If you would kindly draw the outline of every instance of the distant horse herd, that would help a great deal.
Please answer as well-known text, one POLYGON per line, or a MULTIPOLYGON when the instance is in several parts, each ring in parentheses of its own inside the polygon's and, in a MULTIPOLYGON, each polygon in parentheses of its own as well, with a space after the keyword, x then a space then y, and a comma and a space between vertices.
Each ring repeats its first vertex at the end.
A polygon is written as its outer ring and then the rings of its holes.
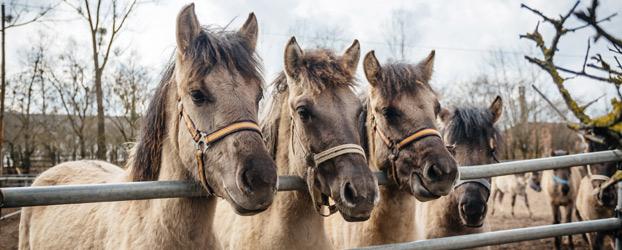
MULTIPOLYGON (((434 50, 418 64, 395 62, 380 64, 373 50, 364 55, 363 68, 369 91, 362 97, 354 92, 356 72, 360 57, 360 45, 356 40, 341 56, 328 49, 302 50, 293 36, 285 46, 284 69, 274 81, 264 110, 258 111, 265 90, 260 61, 255 52, 259 25, 252 12, 238 32, 201 27, 192 4, 183 8, 177 17, 175 57, 167 68, 144 117, 141 132, 124 169, 102 161, 80 161, 63 163, 44 172, 34 182, 34 186, 166 180, 195 180, 213 196, 22 208, 19 240, 19 249, 324 249, 361 247, 491 231, 487 215, 489 198, 501 201, 505 193, 512 197, 512 215, 516 196, 523 196, 528 209, 526 187, 545 191, 553 212, 553 223, 561 223, 560 206, 565 208, 564 219, 570 221, 574 210, 578 219, 591 220, 613 216, 616 195, 613 189, 599 190, 599 186, 616 172, 615 162, 493 178, 459 181, 458 166, 490 164, 497 161, 496 153, 502 142, 501 134, 494 125, 502 114, 502 100, 499 96, 486 108, 459 107, 451 111, 441 107, 438 96, 430 85, 435 55, 434 50), (308 190, 277 192, 278 175, 298 175, 306 181, 308 190), (371 171, 384 171, 394 185, 379 186, 371 171), (342 216, 329 216, 338 211, 342 216)), ((594 249, 601 248, 610 232, 588 234, 589 245, 594 249)), ((587 140, 589 152, 606 150, 608 146, 587 140)), ((555 247, 559 249, 562 239, 556 238, 555 247)), ((568 153, 554 150, 553 156, 568 153)))

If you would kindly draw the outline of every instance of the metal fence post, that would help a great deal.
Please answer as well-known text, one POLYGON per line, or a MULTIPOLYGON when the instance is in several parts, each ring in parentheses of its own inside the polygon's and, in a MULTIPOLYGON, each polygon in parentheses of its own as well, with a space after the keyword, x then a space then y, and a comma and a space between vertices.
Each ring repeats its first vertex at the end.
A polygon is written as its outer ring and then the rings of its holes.
MULTIPOLYGON (((620 220, 622 220, 622 183, 618 182, 617 187, 617 204, 615 212, 616 217, 620 220)), ((616 250, 622 250, 622 230, 618 229, 615 233, 615 246, 616 250)))

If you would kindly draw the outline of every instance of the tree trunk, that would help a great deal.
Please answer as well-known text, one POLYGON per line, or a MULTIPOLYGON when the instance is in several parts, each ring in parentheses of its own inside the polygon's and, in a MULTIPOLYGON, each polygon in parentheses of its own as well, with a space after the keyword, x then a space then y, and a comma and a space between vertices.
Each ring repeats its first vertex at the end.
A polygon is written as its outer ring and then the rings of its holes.
POLYGON ((102 80, 102 74, 103 69, 99 68, 100 69, 96 69, 96 77, 95 81, 97 104, 97 158, 101 160, 106 160, 106 153, 105 130, 105 119, 103 99, 102 80))

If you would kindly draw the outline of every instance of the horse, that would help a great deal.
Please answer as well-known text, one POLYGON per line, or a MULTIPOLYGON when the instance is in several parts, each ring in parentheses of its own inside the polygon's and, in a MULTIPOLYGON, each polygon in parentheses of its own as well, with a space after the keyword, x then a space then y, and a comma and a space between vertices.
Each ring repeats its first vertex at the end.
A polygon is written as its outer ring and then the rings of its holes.
MULTIPOLYGON (((609 163, 591 164, 587 166, 587 175, 582 178, 577 192, 575 205, 577 212, 576 214, 579 220, 591 220, 609 218, 614 217, 615 208, 617 201, 617 197, 615 184, 603 190, 600 187, 601 184, 609 180, 613 174, 617 171, 617 162, 607 162, 609 163)), ((588 233, 588 241, 591 249, 600 249, 604 247, 605 241, 605 237, 613 249, 613 232, 600 232, 588 233)), ((583 138, 587 145, 586 152, 594 152, 607 150, 610 148, 606 145, 589 139, 585 137, 583 138)))
MULTIPOLYGON (((544 171, 542 175, 542 186, 546 193, 548 202, 551 206, 553 218, 552 224, 559 224, 561 221, 561 215, 560 206, 565 207, 565 222, 567 223, 572 221, 572 215, 574 211, 574 205, 578 187, 581 180, 581 174, 576 167, 571 168, 564 168, 544 171)), ((569 153, 564 150, 556 150, 551 152, 551 157, 567 155, 569 153)), ((556 249, 560 249, 562 237, 555 237, 554 245, 556 249)), ((568 235, 569 248, 575 248, 572 239, 572 235, 568 235)))
MULTIPOLYGON (((417 240, 454 236, 468 234, 490 232, 490 225, 486 216, 488 199, 490 195, 490 178, 483 178, 474 180, 458 181, 453 192, 438 199, 426 202, 417 202, 416 211, 416 230, 417 240)), ((444 109, 438 117, 443 126, 442 133, 446 144, 452 146, 451 151, 460 166, 468 166, 490 164, 496 162, 496 153, 502 140, 500 132, 494 125, 499 119, 502 113, 502 100, 498 95, 489 108, 457 108, 452 112, 444 109)))
MULTIPOLYGON (((492 194, 491 215, 495 214, 495 206, 496 198, 499 197, 499 205, 502 214, 503 212, 503 205, 502 201, 505 194, 510 194, 512 198, 511 201, 511 214, 514 218, 514 209, 516 198, 518 195, 522 196, 530 218, 532 217, 532 213, 530 209, 528 200, 527 196, 526 187, 528 185, 528 181, 532 179, 533 173, 528 173, 526 174, 518 174, 501 176, 493 177, 491 190, 492 194)), ((530 185, 535 191, 540 190, 538 186, 530 185)))
POLYGON ((194 4, 184 6, 177 18, 176 31, 177 48, 174 58, 165 71, 146 112, 138 141, 131 150, 126 170, 102 161, 79 161, 62 163, 42 173, 35 181, 33 186, 150 181, 185 180, 196 181, 197 187, 203 186, 211 196, 127 201, 24 208, 21 216, 19 249, 221 249, 213 228, 214 213, 218 196, 226 199, 237 213, 251 215, 264 211, 272 204, 277 190, 277 174, 276 165, 266 148, 256 121, 264 84, 260 73, 261 65, 255 51, 258 24, 253 12, 238 31, 213 30, 201 27, 195 14, 194 4))
POLYGON ((400 62, 391 62, 381 66, 373 50, 366 54, 363 63, 365 75, 370 85, 369 95, 364 98, 364 108, 359 117, 359 125, 363 144, 366 149, 368 164, 371 169, 383 171, 394 185, 380 186, 380 200, 368 221, 357 223, 348 223, 336 217, 328 218, 327 225, 334 244, 339 248, 350 248, 410 241, 415 239, 415 231, 414 218, 415 200, 428 201, 450 194, 458 175, 457 163, 451 155, 436 128, 436 118, 441 109, 437 94, 433 90, 429 83, 432 75, 435 52, 433 51, 423 60, 417 64, 411 64, 400 62))
POLYGON ((229 224, 229 228, 220 230, 219 234, 228 249, 332 249, 333 245, 324 227, 324 217, 338 211, 346 221, 366 221, 379 198, 377 180, 367 165, 364 151, 360 144, 356 122, 362 106, 353 89, 355 72, 360 56, 360 46, 357 40, 339 57, 333 51, 321 48, 303 51, 293 36, 285 48, 284 69, 273 83, 275 92, 261 119, 261 125, 267 140, 268 147, 277 164, 279 175, 297 175, 306 180, 308 190, 280 192, 271 207, 260 215, 249 217, 236 216, 230 212, 218 209, 219 224, 229 224), (329 200, 334 200, 335 205, 328 205, 329 200), (329 206, 324 212, 324 204, 329 206))

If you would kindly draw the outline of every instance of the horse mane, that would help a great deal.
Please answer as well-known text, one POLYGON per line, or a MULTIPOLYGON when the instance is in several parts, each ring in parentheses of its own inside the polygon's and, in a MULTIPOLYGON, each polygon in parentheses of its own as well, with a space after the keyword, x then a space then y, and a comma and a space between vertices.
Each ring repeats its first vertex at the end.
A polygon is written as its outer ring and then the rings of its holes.
MULTIPOLYGON (((223 28, 202 28, 199 36, 186 50, 184 66, 190 65, 188 79, 204 79, 216 65, 224 65, 229 71, 238 73, 244 78, 258 85, 263 89, 262 70, 259 57, 254 51, 247 38, 234 31, 227 31, 223 28)), ((181 67, 172 59, 165 70, 161 80, 141 122, 142 123, 138 141, 130 151, 128 166, 131 166, 132 181, 152 181, 158 179, 161 166, 162 149, 164 140, 167 135, 166 123, 168 118, 166 113, 170 84, 174 79, 175 67, 181 67)))
POLYGON ((167 133, 166 129, 167 115, 166 113, 167 105, 166 105, 171 81, 175 71, 175 64, 169 64, 165 71, 153 97, 147 109, 146 114, 141 120, 141 127, 138 141, 130 151, 130 159, 127 164, 131 167, 131 175, 133 181, 152 181, 158 179, 161 163, 161 158, 163 141, 167 133))
POLYGON ((259 56, 254 51, 250 43, 247 38, 235 31, 228 31, 223 28, 217 28, 204 27, 194 42, 187 48, 184 56, 192 67, 188 77, 191 79, 202 79, 211 72, 214 67, 219 64, 223 65, 230 71, 236 71, 243 77, 248 80, 255 82, 263 86, 262 69, 259 56))
POLYGON ((609 146, 607 144, 601 143, 591 140, 587 139, 586 141, 588 141, 589 152, 593 152, 604 151, 609 150, 609 146))
POLYGON ((479 147, 489 147, 489 140, 494 137, 494 146, 498 150, 502 140, 502 136, 498 129, 494 125, 494 115, 490 110, 482 108, 461 107, 455 109, 449 125, 444 128, 444 129, 448 134, 449 139, 453 142, 462 141, 468 141, 474 143, 479 147))
MULTIPOLYGON (((331 50, 324 48, 317 48, 317 49, 305 51, 299 60, 296 75, 292 77, 293 83, 315 95, 328 88, 343 87, 353 87, 356 85, 355 76, 348 70, 345 60, 338 56, 331 50)), ((280 71, 271 85, 273 90, 267 105, 264 106, 261 113, 263 114, 260 120, 260 126, 269 152, 273 158, 276 158, 276 154, 278 138, 278 129, 283 101, 287 99, 288 95, 288 78, 284 71, 280 71)))
MULTIPOLYGON (((305 51, 297 63, 296 74, 292 76, 294 83, 307 90, 311 90, 315 95, 327 88, 342 86, 352 87, 355 86, 355 77, 347 67, 347 63, 342 57, 335 54, 332 50, 324 48, 317 48, 317 49, 305 51)), ((277 92, 284 92, 287 88, 287 81, 279 78, 281 78, 282 71, 277 78, 272 84, 277 92)))
POLYGON ((435 91, 431 88, 425 75, 425 70, 422 65, 417 65, 401 62, 389 62, 381 67, 381 71, 378 74, 378 80, 383 83, 376 87, 380 92, 381 95, 389 97, 397 96, 403 92, 415 92, 422 88, 430 91, 436 95, 435 91))

